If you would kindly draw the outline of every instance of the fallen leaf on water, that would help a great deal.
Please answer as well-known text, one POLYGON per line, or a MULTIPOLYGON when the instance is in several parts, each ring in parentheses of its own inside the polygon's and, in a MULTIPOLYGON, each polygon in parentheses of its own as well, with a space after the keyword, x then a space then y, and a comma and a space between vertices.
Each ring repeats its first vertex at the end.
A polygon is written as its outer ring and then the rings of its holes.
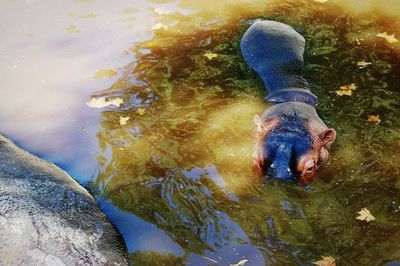
POLYGON ((153 12, 154 11, 155 14, 156 12, 156 14, 162 16, 160 15, 165 15, 169 14, 169 11, 166 10, 161 8, 154 8, 153 12))
POLYGON ((136 8, 131 7, 129 8, 124 8, 123 11, 124 14, 130 14, 134 13, 138 11, 136 8))
POLYGON ((379 115, 368 115, 368 121, 372 123, 378 124, 381 122, 381 118, 380 120, 379 115))
POLYGON ((110 100, 106 100, 105 97, 95 98, 94 96, 90 101, 86 103, 87 105, 88 106, 92 108, 102 108, 107 107, 113 105, 117 107, 120 107, 121 104, 123 104, 123 100, 120 98, 114 98, 110 100))
POLYGON ((340 86, 340 90, 356 90, 357 86, 356 87, 355 83, 351 83, 351 84, 340 86))
POLYGON ((120 125, 126 125, 128 120, 131 118, 129 117, 124 117, 120 116, 120 125))
POLYGON ((350 96, 352 95, 352 91, 350 90, 337 90, 336 93, 338 96, 344 96, 342 95, 350 96))
POLYGON ((208 59, 211 60, 214 58, 218 57, 218 54, 214 53, 207 53, 203 55, 208 59))
POLYGON ((97 13, 96 12, 92 12, 92 13, 85 14, 78 16, 78 18, 83 19, 93 18, 97 16, 97 13))
POLYGON ((80 31, 80 30, 77 25, 73 24, 74 25, 71 25, 68 27, 64 29, 69 33, 73 34, 74 33, 79 33, 80 31))
POLYGON ((113 76, 117 75, 117 72, 115 70, 109 69, 101 69, 103 70, 98 70, 95 74, 94 78, 98 79, 103 78, 113 77, 113 76))
POLYGON ((325 3, 329 0, 314 0, 314 2, 325 3))
POLYGON ((388 35, 386 32, 382 32, 384 33, 380 33, 376 34, 376 36, 384 39, 390 44, 395 43, 399 41, 395 36, 395 34, 388 35))
POLYGON ((315 265, 322 266, 336 266, 336 262, 334 258, 330 256, 321 256, 322 258, 323 259, 312 263, 315 265))
POLYGON ((230 266, 241 266, 245 265, 248 261, 247 259, 244 259, 235 264, 230 264, 230 266))
POLYGON ((168 28, 167 26, 161 23, 158 23, 154 25, 151 29, 152 30, 161 30, 159 29, 167 30, 168 28))
POLYGON ((363 60, 358 62, 357 61, 357 66, 362 69, 363 68, 367 67, 367 66, 372 64, 372 62, 367 62, 363 60))
POLYGON ((370 212, 367 208, 362 208, 361 211, 357 212, 359 215, 359 216, 355 218, 362 221, 366 221, 369 222, 375 220, 375 218, 370 212))
POLYGON ((139 108, 138 108, 136 112, 137 114, 142 115, 145 113, 145 109, 139 108))
POLYGON ((356 90, 357 86, 356 87, 355 83, 351 83, 351 84, 340 86, 339 90, 336 91, 336 94, 339 96, 344 96, 342 95, 351 96, 353 91, 356 90))

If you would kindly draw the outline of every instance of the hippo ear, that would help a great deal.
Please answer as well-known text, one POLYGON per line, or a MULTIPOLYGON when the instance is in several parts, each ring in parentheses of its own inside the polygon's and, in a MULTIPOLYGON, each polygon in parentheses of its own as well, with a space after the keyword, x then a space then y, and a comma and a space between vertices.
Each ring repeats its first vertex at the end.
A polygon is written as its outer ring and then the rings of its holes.
POLYGON ((326 148, 329 148, 330 146, 333 142, 336 136, 336 133, 334 129, 330 128, 324 131, 319 134, 319 137, 323 144, 326 148))
POLYGON ((278 124, 278 120, 276 119, 271 120, 267 121, 263 121, 258 115, 255 115, 254 120, 255 129, 254 130, 254 134, 257 139, 261 139, 262 138, 274 127, 278 124))

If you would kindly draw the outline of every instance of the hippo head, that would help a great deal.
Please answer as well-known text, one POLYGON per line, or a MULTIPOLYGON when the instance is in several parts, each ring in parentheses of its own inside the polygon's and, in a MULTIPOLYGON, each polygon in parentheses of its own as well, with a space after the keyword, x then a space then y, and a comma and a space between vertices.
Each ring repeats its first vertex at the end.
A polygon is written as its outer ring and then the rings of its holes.
POLYGON ((333 129, 326 129, 321 132, 316 132, 303 121, 292 117, 267 121, 263 121, 257 116, 255 117, 257 143, 254 154, 254 168, 257 174, 260 176, 281 180, 297 180, 303 184, 311 181, 317 170, 328 158, 328 149, 334 140, 336 134, 333 129))

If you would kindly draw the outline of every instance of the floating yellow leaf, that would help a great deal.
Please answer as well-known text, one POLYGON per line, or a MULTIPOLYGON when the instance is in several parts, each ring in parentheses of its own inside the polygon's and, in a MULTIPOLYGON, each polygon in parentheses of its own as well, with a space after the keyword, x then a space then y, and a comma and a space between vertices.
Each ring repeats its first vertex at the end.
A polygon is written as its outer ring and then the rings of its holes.
POLYGON ((341 86, 340 89, 341 90, 356 90, 357 86, 356 87, 355 83, 351 83, 351 84, 341 86))
POLYGON ((101 69, 103 70, 98 70, 95 74, 94 78, 98 79, 103 78, 107 78, 112 77, 118 74, 117 73, 115 70, 109 69, 101 69))
POLYGON ((356 87, 355 83, 351 83, 353 84, 344 85, 339 88, 340 89, 336 91, 336 94, 339 96, 347 95, 345 96, 351 96, 353 91, 356 90, 357 86, 356 87))
POLYGON ((244 260, 240 260, 238 263, 232 264, 229 265, 231 266, 243 266, 249 261, 246 259, 242 259, 244 260))
POLYGON ((123 13, 126 14, 132 14, 138 11, 136 8, 130 7, 132 8, 127 8, 123 9, 123 13))
POLYGON ((314 2, 325 3, 329 0, 314 0, 314 2))
POLYGON ((211 60, 214 58, 218 57, 218 54, 214 53, 207 53, 203 55, 208 59, 211 60))
POLYGON ((161 30, 159 29, 167 30, 168 28, 167 26, 161 23, 158 23, 154 25, 151 29, 152 30, 161 30))
POLYGON ((344 96, 342 95, 350 96, 352 95, 352 91, 350 90, 337 90, 336 93, 338 96, 344 96))
POLYGON ((74 25, 71 25, 68 27, 64 29, 69 33, 73 34, 74 33, 79 33, 80 31, 80 30, 77 25, 73 24, 74 25))
POLYGON ((170 13, 170 12, 164 9, 160 8, 154 8, 153 10, 156 14, 161 16, 162 15, 166 15, 170 13))
POLYGON ((87 105, 88 106, 92 108, 102 108, 107 107, 113 105, 117 107, 120 107, 121 104, 123 104, 123 100, 120 98, 114 98, 110 100, 106 100, 105 97, 101 97, 97 98, 93 97, 90 101, 86 103, 87 105))
POLYGON ((138 108, 136 112, 138 115, 143 115, 145 113, 145 109, 139 108, 138 108))
POLYGON ((367 208, 362 208, 361 211, 357 212, 359 215, 356 219, 369 222, 375 220, 375 218, 370 212, 367 208))
POLYGON ((128 120, 131 118, 129 117, 124 117, 120 116, 120 125, 126 125, 128 120))
POLYGON ((372 64, 372 62, 367 62, 363 60, 358 62, 357 61, 357 66, 362 69, 363 68, 367 67, 367 66, 372 64))
POLYGON ((320 266, 336 266, 336 262, 334 258, 330 256, 321 256, 322 258, 323 259, 312 263, 315 265, 320 266))
POLYGON ((380 33, 376 34, 376 36, 384 39, 390 44, 395 43, 399 41, 395 36, 395 34, 388 35, 386 32, 382 32, 384 33, 380 33))
POLYGON ((78 16, 78 18, 83 19, 93 18, 97 16, 97 13, 96 12, 92 12, 92 13, 85 14, 78 16))
POLYGON ((379 115, 368 115, 368 121, 372 123, 378 124, 381 122, 381 118, 380 120, 379 115))

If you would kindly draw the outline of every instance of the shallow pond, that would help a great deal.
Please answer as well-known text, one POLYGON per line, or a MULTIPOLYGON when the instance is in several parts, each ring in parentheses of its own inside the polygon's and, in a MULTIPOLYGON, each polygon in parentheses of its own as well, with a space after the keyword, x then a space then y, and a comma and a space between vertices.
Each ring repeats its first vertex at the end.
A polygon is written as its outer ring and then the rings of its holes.
MULTIPOLYGON (((91 136, 77 129, 64 135, 71 143, 73 153, 86 155, 72 160, 56 160, 54 154, 65 154, 63 148, 50 153, 34 147, 25 135, 32 132, 28 130, 23 133, 11 121, 6 132, 34 152, 59 163, 90 189, 97 198, 102 209, 121 232, 127 244, 133 265, 230 265, 247 258, 247 265, 310 265, 324 256, 332 256, 339 265, 400 265, 400 119, 400 43, 390 43, 376 34, 386 32, 400 36, 398 1, 273 1, 159 1, 141 2, 143 21, 132 22, 132 29, 138 24, 146 26, 127 49, 131 57, 115 76, 87 93, 75 91, 81 100, 74 111, 74 118, 86 117, 92 127, 91 136), (307 186, 281 182, 255 183, 251 170, 253 144, 253 115, 262 113, 268 106, 264 101, 265 93, 260 79, 243 61, 239 48, 239 39, 254 19, 272 19, 290 24, 306 37, 305 74, 320 102, 316 109, 326 124, 336 129, 338 137, 332 149, 330 160, 320 171, 315 181, 307 186), (99 109, 90 109, 86 104, 91 98, 122 101, 119 106, 112 105, 99 109), (365 207, 377 218, 370 222, 356 220, 356 213, 365 207), (358 87, 350 95, 339 96, 336 92, 340 86, 353 83, 358 87), (380 123, 368 121, 368 115, 379 115, 380 123), (88 139, 80 144, 81 135, 88 139)), ((81 1, 99 8, 105 3, 81 1)), ((53 108, 60 113, 59 123, 67 121, 58 108, 53 108)), ((31 134, 31 138, 38 138, 41 134, 31 134)), ((104 77, 113 72, 103 71, 104 77)), ((67 71, 61 64, 59 71, 67 71)), ((15 116, 18 109, 10 109, 15 116)))

